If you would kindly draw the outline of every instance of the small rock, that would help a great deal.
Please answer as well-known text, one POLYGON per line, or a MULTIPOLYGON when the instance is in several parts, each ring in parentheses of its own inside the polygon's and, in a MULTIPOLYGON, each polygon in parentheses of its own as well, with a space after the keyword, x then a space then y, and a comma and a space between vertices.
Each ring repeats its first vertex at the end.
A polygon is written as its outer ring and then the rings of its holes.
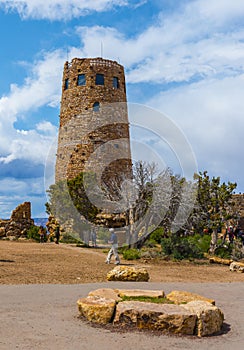
POLYGON ((235 271, 237 272, 244 273, 244 263, 238 262, 232 262, 230 265, 230 271, 235 272, 235 271))

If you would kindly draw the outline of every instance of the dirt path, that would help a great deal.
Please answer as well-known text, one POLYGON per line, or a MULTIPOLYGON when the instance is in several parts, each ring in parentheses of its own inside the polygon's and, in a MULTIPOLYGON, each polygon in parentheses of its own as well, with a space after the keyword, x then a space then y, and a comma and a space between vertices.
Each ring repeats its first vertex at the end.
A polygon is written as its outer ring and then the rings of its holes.
MULTIPOLYGON (((112 269, 113 265, 105 265, 106 254, 102 249, 86 248, 86 249, 68 245, 57 245, 53 243, 43 244, 27 242, 16 242, 0 241, 0 284, 74 284, 98 282, 105 282, 107 272, 112 269)), ((244 274, 230 273, 228 266, 212 264, 200 264, 185 262, 169 262, 160 260, 147 262, 138 260, 136 261, 126 261, 122 259, 121 263, 127 265, 144 266, 148 270, 151 282, 244 282, 244 274)))

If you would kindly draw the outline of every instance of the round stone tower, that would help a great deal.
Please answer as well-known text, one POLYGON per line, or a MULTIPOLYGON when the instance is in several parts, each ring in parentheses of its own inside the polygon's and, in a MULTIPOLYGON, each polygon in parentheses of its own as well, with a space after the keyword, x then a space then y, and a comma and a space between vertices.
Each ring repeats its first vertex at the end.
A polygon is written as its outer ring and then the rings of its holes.
POLYGON ((126 90, 124 72, 123 66, 114 61, 101 58, 74 58, 70 63, 66 62, 64 66, 60 118, 60 123, 56 163, 55 178, 56 182, 66 179, 73 179, 82 172, 94 172, 106 183, 114 179, 122 181, 125 178, 131 178, 131 170, 132 166, 131 157, 129 135, 129 127, 126 100, 126 90))

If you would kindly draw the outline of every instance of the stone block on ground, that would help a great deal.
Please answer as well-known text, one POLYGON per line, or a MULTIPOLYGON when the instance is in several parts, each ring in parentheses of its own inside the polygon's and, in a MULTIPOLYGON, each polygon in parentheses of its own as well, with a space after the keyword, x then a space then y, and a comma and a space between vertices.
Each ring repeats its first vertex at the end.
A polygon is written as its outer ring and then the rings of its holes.
POLYGON ((211 257, 210 256, 209 261, 210 263, 214 263, 226 265, 230 265, 233 260, 229 259, 225 259, 215 256, 211 257))
POLYGON ((197 317, 192 311, 182 308, 181 306, 169 304, 159 304, 135 301, 124 301, 126 302, 121 302, 117 305, 116 310, 114 321, 114 325, 128 326, 132 326, 136 327, 140 329, 145 329, 158 330, 175 334, 182 334, 193 335, 196 324, 197 317))
POLYGON ((117 266, 107 274, 107 280, 110 281, 148 281, 149 279, 149 275, 146 269, 144 268, 140 268, 124 266, 117 266))
POLYGON ((214 334, 215 333, 220 331, 222 327, 224 319, 224 315, 222 311, 217 307, 207 302, 206 302, 198 300, 187 303, 186 305, 181 305, 179 306, 197 315, 197 323, 196 334, 200 337, 214 334))
POLYGON ((230 271, 235 272, 235 271, 237 272, 244 273, 244 263, 238 262, 232 262, 230 265, 230 271))
POLYGON ((77 302, 79 311, 80 311, 81 316, 83 316, 89 321, 96 323, 102 324, 106 324, 112 321, 113 316, 116 303, 115 299, 110 299, 102 298, 98 296, 87 296, 89 297, 79 299, 77 302))
POLYGON ((203 296, 193 293, 185 291, 181 291, 175 290, 173 291, 172 291, 166 296, 167 298, 168 299, 176 304, 178 304, 187 303, 192 301, 199 300, 211 303, 211 304, 215 305, 215 300, 207 298, 203 296))
POLYGON ((121 289, 119 290, 115 290, 117 291, 119 296, 122 297, 126 296, 127 297, 145 297, 160 298, 164 298, 165 296, 165 295, 164 291, 158 290, 139 290, 135 289, 129 290, 125 289, 121 289))

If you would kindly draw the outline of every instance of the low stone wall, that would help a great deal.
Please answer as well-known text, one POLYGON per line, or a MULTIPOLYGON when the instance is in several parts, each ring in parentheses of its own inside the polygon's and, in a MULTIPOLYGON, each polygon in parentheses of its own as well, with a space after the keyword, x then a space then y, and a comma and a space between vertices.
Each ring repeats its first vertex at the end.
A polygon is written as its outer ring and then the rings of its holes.
POLYGON ((175 334, 195 335, 200 337, 214 334, 220 331, 222 327, 224 318, 224 314, 219 308, 215 306, 215 301, 196 294, 183 291, 173 291, 166 296, 166 301, 164 291, 136 290, 120 290, 106 288, 108 289, 100 289, 90 292, 88 296, 77 301, 79 311, 81 316, 85 317, 88 321, 104 325, 110 323, 115 326, 154 330, 175 334), (158 299, 158 303, 149 302, 134 300, 123 301, 122 297, 146 297, 158 299))

